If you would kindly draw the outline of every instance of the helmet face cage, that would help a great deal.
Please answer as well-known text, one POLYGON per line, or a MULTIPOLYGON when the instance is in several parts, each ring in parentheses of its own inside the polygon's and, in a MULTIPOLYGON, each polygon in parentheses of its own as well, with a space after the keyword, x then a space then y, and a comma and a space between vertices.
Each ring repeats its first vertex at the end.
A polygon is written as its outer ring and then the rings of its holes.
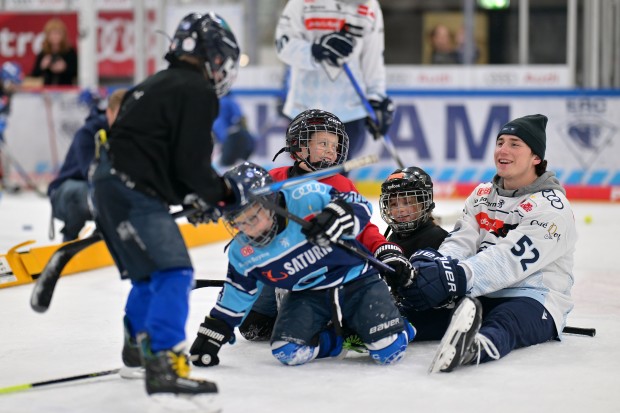
POLYGON ((204 15, 193 13, 186 16, 180 23, 173 38, 170 48, 170 53, 176 56, 188 55, 196 57, 203 61, 207 75, 213 81, 218 98, 225 95, 230 89, 237 75, 239 57, 240 51, 234 35, 225 20, 213 12, 204 15))
MULTIPOLYGON (((224 209, 223 215, 225 226, 231 235, 244 245, 247 244, 257 247, 261 247, 271 243, 277 232, 277 223, 274 212, 266 208, 260 203, 256 201, 251 201, 234 208, 224 209), (252 236, 246 234, 240 230, 248 225, 253 226, 260 224, 260 219, 264 218, 264 211, 266 211, 268 216, 271 221, 271 225, 260 234, 252 236), (240 229, 239 216, 247 210, 253 208, 257 210, 249 217, 244 217, 243 224, 240 229)), ((231 169, 224 174, 224 177, 235 184, 243 187, 245 192, 249 193, 254 189, 262 187, 273 182, 272 178, 264 168, 250 162, 245 162, 231 169)), ((277 194, 276 192, 261 197, 273 202, 276 201, 277 194)))
POLYGON ((292 121, 287 130, 286 137, 287 151, 290 152, 294 159, 305 163, 313 170, 318 170, 341 164, 347 159, 349 146, 349 139, 342 122, 334 115, 325 111, 312 109, 301 113, 292 121), (334 150, 330 149, 329 140, 326 136, 320 133, 325 132, 337 136, 338 140, 334 150), (311 154, 312 151, 319 152, 319 157, 315 160, 316 153, 311 154))
POLYGON ((433 206, 433 185, 429 175, 419 168, 411 167, 395 171, 382 185, 382 190, 379 202, 381 217, 391 228, 396 233, 402 233, 414 231, 429 220, 433 206))

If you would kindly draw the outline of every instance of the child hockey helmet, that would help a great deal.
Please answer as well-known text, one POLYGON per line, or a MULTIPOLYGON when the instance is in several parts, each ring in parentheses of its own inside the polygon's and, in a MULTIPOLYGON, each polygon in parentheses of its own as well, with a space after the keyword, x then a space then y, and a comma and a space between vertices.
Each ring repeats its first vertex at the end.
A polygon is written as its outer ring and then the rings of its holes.
POLYGON ((379 202, 382 219, 386 222, 395 233, 403 233, 413 231, 428 221, 435 206, 433 199, 433 184, 429 175, 419 167, 408 167, 395 170, 381 186, 381 193, 379 202))
MULTIPOLYGON (((277 192, 259 197, 254 197, 244 204, 231 208, 224 208, 223 215, 225 225, 229 231, 239 242, 257 247, 262 247, 267 245, 272 241, 276 234, 277 230, 277 221, 273 210, 265 208, 258 200, 263 198, 271 202, 275 202, 277 197, 277 192), (244 233, 237 220, 243 212, 257 206, 252 217, 247 218, 243 221, 257 221, 255 222, 246 222, 247 225, 259 224, 258 220, 260 214, 265 214, 272 220, 271 225, 267 228, 261 234, 250 236, 244 233)), ((262 187, 273 182, 273 179, 267 170, 256 164, 249 162, 245 162, 227 171, 223 176, 224 179, 231 181, 239 186, 243 187, 245 193, 251 193, 252 190, 262 187)))
POLYGON ((316 109, 311 109, 303 112, 296 116, 291 122, 286 132, 286 146, 276 154, 276 158, 281 152, 289 152, 292 158, 299 162, 304 162, 312 170, 320 170, 329 167, 342 164, 348 157, 349 139, 343 124, 338 117, 329 112, 316 109), (313 137, 317 132, 330 132, 338 137, 335 162, 327 159, 309 160, 309 143, 313 137), (305 149, 305 154, 299 154, 305 149))
POLYGON ((192 13, 184 17, 179 24, 173 37, 167 57, 179 57, 185 55, 196 57, 204 63, 207 75, 213 82, 218 97, 224 96, 230 89, 237 73, 240 50, 235 37, 225 20, 213 12, 205 14, 192 13))

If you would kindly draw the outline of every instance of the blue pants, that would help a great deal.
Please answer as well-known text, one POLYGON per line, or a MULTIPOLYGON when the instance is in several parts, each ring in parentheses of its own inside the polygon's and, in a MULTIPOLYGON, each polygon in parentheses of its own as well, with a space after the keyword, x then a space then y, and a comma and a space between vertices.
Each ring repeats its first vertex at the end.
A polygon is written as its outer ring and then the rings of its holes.
MULTIPOLYGON (((338 288, 339 298, 343 324, 358 334, 363 342, 369 344, 405 330, 404 322, 390 295, 387 285, 382 281, 377 274, 360 280, 356 280, 338 288)), ((316 346, 318 334, 332 318, 332 300, 330 294, 331 290, 291 291, 284 296, 276 321, 271 341, 287 341, 303 345, 316 346)))
POLYGON ((84 180, 76 180, 68 179, 56 188, 52 193, 50 197, 53 217, 63 221, 65 225, 61 231, 64 242, 77 239, 80 231, 84 226, 87 221, 93 219, 88 203, 88 195, 89 189, 88 182, 84 180))
POLYGON ((351 121, 344 124, 346 132, 349 138, 349 149, 348 153, 347 160, 354 159, 362 150, 364 146, 368 133, 366 127, 366 118, 362 118, 357 120, 351 121))
MULTIPOLYGON (((497 348, 501 358, 515 349, 531 346, 552 340, 558 337, 553 318, 538 301, 528 297, 502 298, 476 297, 482 302, 483 314, 482 324, 479 332, 489 338, 497 348)), ((424 311, 416 311, 402 305, 398 305, 402 314, 413 324, 417 331, 415 341, 434 340, 441 340, 450 322, 452 310, 442 309, 435 309, 424 311)), ((492 360, 484 353, 480 362, 492 360)))

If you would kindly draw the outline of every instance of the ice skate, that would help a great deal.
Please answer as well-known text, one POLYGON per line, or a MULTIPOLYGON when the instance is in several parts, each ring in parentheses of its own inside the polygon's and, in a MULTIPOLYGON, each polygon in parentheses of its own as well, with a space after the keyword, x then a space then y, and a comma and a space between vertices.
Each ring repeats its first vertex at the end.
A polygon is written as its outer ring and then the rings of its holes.
POLYGON ((429 368, 428 372, 433 373, 438 371, 449 372, 458 366, 472 360, 470 356, 472 351, 472 347, 478 347, 475 338, 482 321, 482 308, 480 302, 476 298, 464 297, 460 302, 454 312, 450 323, 442 339, 432 362, 429 368))

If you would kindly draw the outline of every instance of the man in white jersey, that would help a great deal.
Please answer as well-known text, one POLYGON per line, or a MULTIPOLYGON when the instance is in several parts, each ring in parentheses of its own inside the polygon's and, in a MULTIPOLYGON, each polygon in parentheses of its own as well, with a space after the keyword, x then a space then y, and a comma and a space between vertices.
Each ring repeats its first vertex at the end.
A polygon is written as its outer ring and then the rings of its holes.
POLYGON ((451 371, 458 366, 501 358, 514 349, 533 345, 559 338, 573 304, 570 293, 573 282, 573 257, 577 238, 573 214, 564 190, 553 172, 546 171, 547 163, 545 159, 547 117, 539 114, 518 118, 503 126, 497 137, 494 154, 497 173, 492 182, 478 185, 466 201, 463 215, 438 250, 419 250, 410 259, 416 269, 412 285, 399 291, 409 304, 432 317, 433 309, 454 302, 456 298, 463 297, 454 312, 431 366, 431 371, 451 371))
POLYGON ((349 140, 349 159, 355 158, 363 148, 367 127, 376 139, 386 134, 392 122, 394 106, 386 93, 386 72, 384 62, 384 31, 382 11, 377 0, 362 1, 350 0, 289 0, 280 16, 275 35, 277 54, 280 60, 290 67, 290 80, 283 112, 291 120, 303 111, 316 108, 335 114, 344 123, 349 140), (377 124, 367 120, 367 111, 342 67, 345 62, 348 66, 375 112, 377 124))

